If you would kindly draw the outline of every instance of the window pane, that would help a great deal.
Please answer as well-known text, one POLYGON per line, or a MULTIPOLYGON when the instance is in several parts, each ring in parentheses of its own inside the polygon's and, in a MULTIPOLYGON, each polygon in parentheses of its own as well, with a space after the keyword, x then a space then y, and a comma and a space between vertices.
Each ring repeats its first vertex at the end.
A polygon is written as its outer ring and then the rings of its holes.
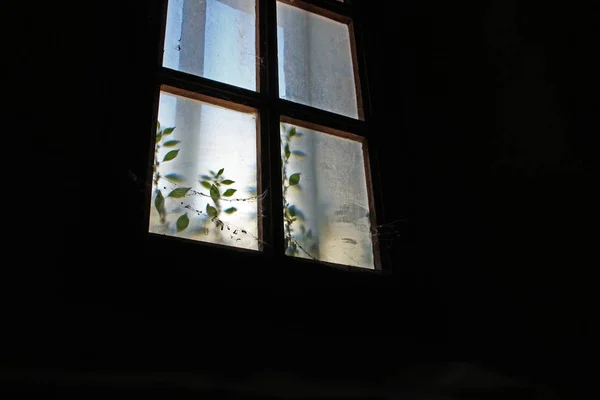
POLYGON ((179 96, 161 91, 159 109, 159 126, 155 153, 153 187, 149 232, 251 249, 259 249, 257 209, 257 114, 250 112, 242 112, 179 96))
POLYGON ((180 71, 256 91, 257 72, 255 0, 169 0, 168 5, 163 66, 180 71))
POLYGON ((359 118, 349 27, 344 24, 278 1, 277 6, 278 34, 278 60, 280 73, 279 78, 280 97, 289 100, 355 118, 359 118))
POLYGON ((286 238, 286 254, 293 256, 373 269, 374 265, 373 248, 370 231, 370 212, 362 144, 357 141, 288 124, 282 124, 281 128, 283 189, 284 195, 284 231, 286 238))

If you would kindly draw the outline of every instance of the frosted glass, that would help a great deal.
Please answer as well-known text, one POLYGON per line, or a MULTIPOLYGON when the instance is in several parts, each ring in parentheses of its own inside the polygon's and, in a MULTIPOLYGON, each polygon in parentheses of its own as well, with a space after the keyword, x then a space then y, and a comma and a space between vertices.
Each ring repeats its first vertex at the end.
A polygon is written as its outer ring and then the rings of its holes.
POLYGON ((353 140, 299 127, 291 124, 281 124, 283 190, 284 194, 284 231, 286 239, 286 254, 295 257, 310 258, 327 262, 374 269, 373 247, 370 230, 369 202, 362 143, 353 140))
POLYGON ((169 0, 168 4, 163 63, 165 67, 229 84, 252 90, 257 90, 256 19, 255 0, 169 0))
POLYGON ((240 112, 203 102, 161 92, 158 119, 160 126, 154 160, 159 163, 153 174, 153 188, 149 232, 250 249, 259 249, 257 206, 257 134, 256 113, 240 112), (220 198, 214 196, 214 190, 218 190, 220 198))
POLYGON ((359 118, 349 27, 344 24, 281 2, 277 2, 278 40, 279 86, 280 97, 285 99, 354 118, 359 118))

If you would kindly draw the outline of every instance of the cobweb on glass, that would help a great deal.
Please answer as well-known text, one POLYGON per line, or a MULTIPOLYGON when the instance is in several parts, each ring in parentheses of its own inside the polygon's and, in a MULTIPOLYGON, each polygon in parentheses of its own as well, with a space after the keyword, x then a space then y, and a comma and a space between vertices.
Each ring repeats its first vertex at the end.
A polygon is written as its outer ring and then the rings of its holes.
MULTIPOLYGON (((399 227, 408 222, 408 216, 391 222, 374 226, 371 230, 371 235, 374 245, 383 250, 390 250, 402 242, 405 236, 404 230, 399 227)), ((271 246, 271 244, 248 232, 246 227, 224 222, 217 218, 211 220, 211 229, 216 229, 226 231, 230 233, 230 238, 238 238, 246 244, 256 243, 263 248, 271 246)), ((205 197, 210 198, 210 195, 191 189, 181 202, 181 206, 189 211, 198 215, 204 215, 205 211, 194 206, 191 200, 195 197, 205 197)), ((258 207, 259 212, 257 216, 260 224, 266 216, 259 210, 263 209, 262 205, 268 193, 266 191, 258 195, 249 198, 237 199, 229 199, 226 201, 235 202, 257 201, 262 206, 258 207)), ((152 186, 146 184, 134 174, 130 172, 129 177, 137 186, 138 190, 143 191, 152 186)), ((297 243, 302 252, 310 259, 317 260, 317 258, 297 243)), ((179 185, 171 183, 176 187, 179 185)))

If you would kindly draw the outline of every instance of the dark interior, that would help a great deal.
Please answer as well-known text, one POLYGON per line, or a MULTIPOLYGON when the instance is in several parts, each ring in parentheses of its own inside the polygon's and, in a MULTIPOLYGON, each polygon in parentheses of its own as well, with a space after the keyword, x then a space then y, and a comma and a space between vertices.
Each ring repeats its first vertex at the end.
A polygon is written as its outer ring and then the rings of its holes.
POLYGON ((148 239, 143 229, 145 196, 132 177, 141 175, 148 152, 161 6, 158 1, 23 4, 23 10, 6 13, 15 50, 7 83, 15 89, 16 109, 6 116, 12 140, 23 137, 30 151, 18 154, 12 178, 29 183, 26 208, 11 205, 22 247, 6 247, 9 297, 5 303, 4 346, 0 360, 0 381, 6 393, 30 393, 83 398, 119 395, 222 399, 331 398, 524 398, 592 398, 596 390, 591 351, 594 341, 598 225, 597 176, 591 172, 597 150, 590 139, 598 129, 594 25, 597 14, 582 3, 557 4, 491 0, 467 4, 444 1, 394 2, 360 1, 360 14, 364 19, 364 44, 382 198, 384 204, 382 244, 392 260, 385 274, 343 269, 291 260, 275 261, 264 257, 161 238, 148 239))

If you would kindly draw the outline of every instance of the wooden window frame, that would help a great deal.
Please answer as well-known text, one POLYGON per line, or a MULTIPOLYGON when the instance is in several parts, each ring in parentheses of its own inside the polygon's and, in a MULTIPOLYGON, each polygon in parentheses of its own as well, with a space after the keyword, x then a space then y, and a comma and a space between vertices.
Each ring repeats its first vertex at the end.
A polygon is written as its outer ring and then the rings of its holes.
MULTIPOLYGON (((257 112, 258 141, 257 146, 258 186, 259 194, 267 190, 268 194, 259 205, 261 213, 266 216, 259 224, 259 237, 267 246, 259 246, 258 252, 269 258, 293 260, 303 263, 313 263, 337 268, 382 273, 390 272, 389 255, 382 249, 377 240, 372 241, 374 256, 374 269, 294 257, 285 255, 280 140, 280 122, 286 122, 338 136, 349 137, 362 144, 369 201, 371 230, 376 233, 375 227, 383 221, 383 205, 377 163, 377 136, 370 130, 371 113, 361 21, 353 1, 321 0, 256 0, 256 47, 258 59, 257 68, 257 90, 253 91, 168 68, 162 66, 167 14, 168 0, 162 0, 160 15, 161 20, 155 69, 155 87, 152 108, 152 128, 149 142, 146 181, 151 182, 154 151, 160 94, 165 87, 169 93, 179 93, 185 97, 235 109, 247 110, 251 108, 257 112), (359 114, 357 119, 279 98, 278 62, 277 55, 277 19, 276 10, 278 1, 347 24, 349 32, 359 114)), ((150 215, 152 188, 147 188, 145 209, 146 235, 165 237, 147 231, 150 215)), ((199 246, 215 246, 250 253, 258 251, 194 241, 199 246)), ((187 239, 173 237, 173 240, 190 241, 187 239)))

